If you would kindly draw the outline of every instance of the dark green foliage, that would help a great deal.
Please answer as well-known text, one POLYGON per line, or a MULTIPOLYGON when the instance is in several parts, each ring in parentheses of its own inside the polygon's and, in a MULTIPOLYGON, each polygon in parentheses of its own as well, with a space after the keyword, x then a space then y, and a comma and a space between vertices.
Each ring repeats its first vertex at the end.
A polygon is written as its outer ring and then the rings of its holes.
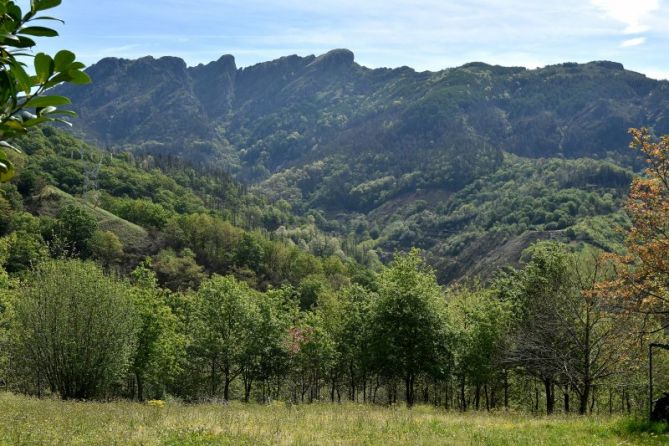
POLYGON ((91 249, 90 243, 98 228, 98 223, 86 210, 72 205, 67 205, 59 211, 52 227, 45 232, 50 233, 51 248, 55 255, 70 255, 74 254, 79 255, 85 258, 90 255, 91 249))
MULTIPOLYGON (((315 228, 338 237, 340 251, 371 267, 390 258, 392 252, 416 246, 425 249, 442 283, 519 260, 519 253, 535 239, 558 238, 582 241, 610 250, 618 248, 609 228, 599 225, 607 237, 586 230, 590 219, 615 215, 632 173, 615 165, 639 166, 627 150, 627 126, 644 124, 661 132, 667 125, 661 111, 668 92, 665 84, 625 70, 619 64, 599 62, 549 66, 535 71, 475 63, 437 72, 417 73, 408 68, 370 70, 355 64, 351 53, 342 49, 316 57, 289 57, 239 70, 230 55, 210 64, 191 68, 174 58, 129 60, 106 59, 89 69, 97 84, 81 90, 63 87, 87 113, 78 123, 83 134, 116 150, 123 147, 148 166, 158 166, 183 185, 206 194, 205 207, 214 199, 232 221, 276 231, 305 224, 290 213, 312 215, 315 228), (229 182, 222 185, 196 172, 233 173, 237 178, 259 184, 254 189, 277 204, 269 209, 236 199, 229 182), (492 247, 499 262, 487 269, 485 255, 492 247), (162 88, 174 92, 169 98, 151 93, 162 88), (131 118, 142 109, 142 119, 131 118), (110 108, 117 112, 109 119, 110 108)), ((318 255, 320 247, 334 248, 333 243, 314 243, 289 230, 292 241, 318 255)), ((64 168, 61 185, 69 187, 76 175, 64 168)), ((167 213, 183 213, 182 207, 159 202, 167 213)), ((120 187, 111 194, 140 198, 120 187)))

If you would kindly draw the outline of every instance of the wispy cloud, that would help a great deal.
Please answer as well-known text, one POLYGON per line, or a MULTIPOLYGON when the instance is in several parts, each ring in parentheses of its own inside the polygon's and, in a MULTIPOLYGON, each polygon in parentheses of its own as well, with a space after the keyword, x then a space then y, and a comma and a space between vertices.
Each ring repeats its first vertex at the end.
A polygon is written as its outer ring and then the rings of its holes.
POLYGON ((606 59, 620 61, 630 68, 641 67, 669 72, 669 61, 664 55, 669 44, 669 0, 562 0, 558 2, 527 0, 248 0, 241 2, 230 0, 118 0, 112 1, 69 0, 59 9, 66 22, 59 39, 46 39, 44 50, 71 48, 91 63, 104 56, 134 57, 150 54, 156 56, 166 54, 182 57, 191 65, 214 60, 224 53, 234 54, 240 67, 289 54, 319 54, 333 48, 344 47, 353 50, 359 63, 372 67, 409 65, 419 70, 447 68, 475 60, 492 63, 533 67, 568 61, 583 62, 606 59))
POLYGON ((660 8, 660 4, 659 0, 591 0, 591 3, 612 19, 625 25, 623 32, 626 34, 636 34, 645 32, 651 30, 648 21, 651 17, 651 14, 660 8))
POLYGON ((634 38, 623 41, 620 46, 623 48, 625 48, 637 46, 644 44, 646 42, 646 38, 644 37, 637 37, 639 38, 634 38))

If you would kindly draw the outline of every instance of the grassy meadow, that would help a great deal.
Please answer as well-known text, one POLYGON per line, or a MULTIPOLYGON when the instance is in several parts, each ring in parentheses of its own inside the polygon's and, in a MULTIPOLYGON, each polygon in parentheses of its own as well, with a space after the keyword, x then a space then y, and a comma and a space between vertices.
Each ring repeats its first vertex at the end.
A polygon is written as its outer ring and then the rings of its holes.
POLYGON ((102 403, 41 400, 5 393, 0 395, 0 445, 15 445, 255 445, 269 444, 384 445, 406 444, 419 445, 618 445, 669 444, 669 435, 636 431, 635 424, 620 418, 538 417, 516 414, 456 413, 423 406, 408 410, 403 407, 392 408, 351 404, 318 404, 294 406, 283 403, 268 405, 219 404, 185 405, 174 403, 155 405, 126 402, 102 403))

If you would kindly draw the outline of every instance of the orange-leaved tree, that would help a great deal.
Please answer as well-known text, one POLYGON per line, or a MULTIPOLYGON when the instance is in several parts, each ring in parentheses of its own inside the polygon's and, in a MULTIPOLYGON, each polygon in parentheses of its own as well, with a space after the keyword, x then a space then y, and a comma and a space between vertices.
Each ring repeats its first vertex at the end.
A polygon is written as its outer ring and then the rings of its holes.
POLYGON ((638 150, 646 158, 647 166, 643 174, 633 180, 625 208, 632 224, 626 238, 626 254, 610 256, 617 271, 617 280, 602 284, 602 291, 618 297, 622 297, 628 309, 658 316, 662 325, 669 325, 669 134, 655 139, 648 129, 629 129, 632 136, 631 148, 638 150))

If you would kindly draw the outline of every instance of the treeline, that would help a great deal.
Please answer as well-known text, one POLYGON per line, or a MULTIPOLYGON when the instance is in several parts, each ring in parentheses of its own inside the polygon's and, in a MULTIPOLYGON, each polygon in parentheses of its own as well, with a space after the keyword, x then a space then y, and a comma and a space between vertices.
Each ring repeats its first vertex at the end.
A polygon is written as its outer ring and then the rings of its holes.
POLYGON ((645 398, 641 320, 621 309, 615 299, 597 293, 596 284, 607 277, 606 265, 589 253, 572 253, 566 246, 550 243, 534 246, 524 269, 501 272, 487 288, 476 284, 445 289, 438 285, 433 271, 425 266, 418 250, 399 255, 366 284, 343 284, 338 287, 313 283, 313 302, 305 306, 304 291, 288 285, 260 292, 232 275, 208 277, 195 289, 174 292, 159 286, 149 260, 138 266, 127 279, 104 273, 97 264, 74 259, 46 260, 16 279, 0 275, 1 323, 0 377, 5 388, 37 395, 55 395, 65 398, 178 398, 189 401, 240 399, 244 401, 290 400, 296 403, 322 400, 414 405, 417 401, 462 410, 507 408, 551 412, 628 411, 644 408, 645 398))

